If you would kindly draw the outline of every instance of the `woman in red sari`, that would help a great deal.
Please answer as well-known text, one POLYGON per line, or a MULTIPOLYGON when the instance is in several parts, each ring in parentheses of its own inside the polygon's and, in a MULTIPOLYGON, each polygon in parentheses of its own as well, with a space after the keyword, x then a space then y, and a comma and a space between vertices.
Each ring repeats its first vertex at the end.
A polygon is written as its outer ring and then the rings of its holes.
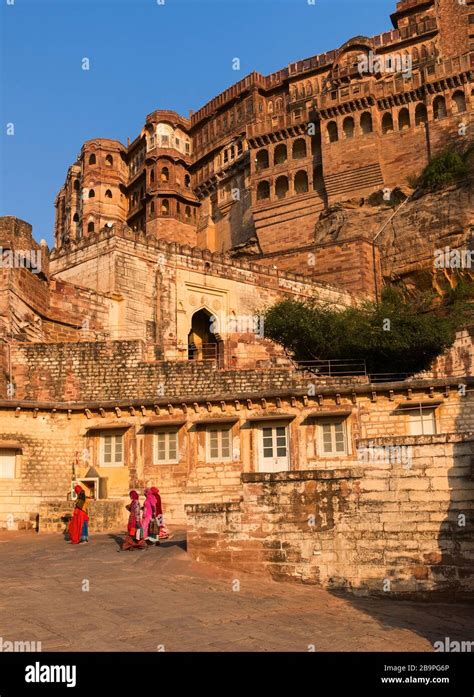
POLYGON ((130 514, 127 527, 128 535, 126 536, 122 546, 122 550, 138 549, 142 549, 146 548, 146 544, 143 538, 143 531, 139 498, 139 494, 133 489, 130 494, 131 503, 126 506, 126 507, 130 514))
POLYGON ((71 544, 78 544, 82 541, 86 541, 84 538, 84 533, 86 537, 88 532, 82 533, 87 530, 89 518, 87 514, 87 506, 88 504, 85 493, 80 485, 76 485, 73 490, 77 495, 73 516, 69 524, 69 533, 71 544))

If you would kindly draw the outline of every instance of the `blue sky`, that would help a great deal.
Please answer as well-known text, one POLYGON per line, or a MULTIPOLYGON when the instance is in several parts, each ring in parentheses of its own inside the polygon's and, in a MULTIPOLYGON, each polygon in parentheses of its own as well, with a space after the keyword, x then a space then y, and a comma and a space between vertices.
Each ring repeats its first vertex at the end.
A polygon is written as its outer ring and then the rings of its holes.
POLYGON ((395 10, 396 0, 316 0, 313 6, 306 0, 166 0, 163 6, 155 0, 1 0, 0 21, 0 104, 2 131, 0 142, 0 215, 15 215, 31 223, 37 239, 45 238, 51 246, 54 220, 54 198, 84 141, 94 137, 111 137, 125 142, 138 136, 147 114, 157 108, 170 108, 188 117, 190 109, 197 110, 213 97, 253 70, 268 74, 294 61, 337 47, 356 34, 372 35, 391 28, 389 14, 395 10), (235 56, 241 60, 241 72, 231 69, 235 56), (6 123, 14 123, 15 135, 6 136, 6 123), (82 71, 82 61, 86 56, 90 62, 90 71, 82 71))

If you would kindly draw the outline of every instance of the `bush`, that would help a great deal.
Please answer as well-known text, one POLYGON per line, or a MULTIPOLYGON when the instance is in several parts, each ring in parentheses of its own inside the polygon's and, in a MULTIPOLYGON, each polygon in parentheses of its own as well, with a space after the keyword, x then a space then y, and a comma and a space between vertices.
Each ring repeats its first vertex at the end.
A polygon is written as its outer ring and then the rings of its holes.
POLYGON ((434 158, 431 161, 425 168, 416 183, 420 188, 428 190, 436 190, 452 184, 467 176, 468 171, 468 167, 463 157, 457 153, 453 152, 445 152, 434 158))
MULTIPOLYGON (((294 359, 299 361, 316 360, 365 360, 368 373, 414 373, 428 368, 435 358, 454 342, 457 322, 440 307, 434 312, 431 307, 432 296, 424 296, 406 301, 398 290, 391 288, 384 291, 381 303, 377 305, 367 302, 356 308, 337 309, 311 301, 301 301, 286 299, 268 309, 265 314, 265 335, 285 348, 294 359)), ((455 317, 459 320, 460 315, 457 311, 455 317)))

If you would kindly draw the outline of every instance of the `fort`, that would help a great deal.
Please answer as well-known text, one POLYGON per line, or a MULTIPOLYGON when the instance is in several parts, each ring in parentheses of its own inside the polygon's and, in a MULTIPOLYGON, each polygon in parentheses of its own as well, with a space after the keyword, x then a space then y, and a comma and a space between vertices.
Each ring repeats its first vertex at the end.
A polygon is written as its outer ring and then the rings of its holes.
POLYGON ((128 489, 159 485, 168 522, 187 526, 189 552, 197 559, 333 588, 400 595, 439 593, 462 598, 472 594, 474 411, 472 330, 460 332, 453 347, 421 375, 368 375, 363 364, 300 366, 263 335, 260 319, 266 308, 284 298, 311 299, 341 309, 378 296, 383 284, 423 269, 432 272, 436 247, 462 248, 472 228, 472 191, 461 186, 413 201, 406 184, 436 155, 450 148, 464 153, 472 142, 474 2, 450 0, 401 0, 392 16, 393 29, 374 37, 355 36, 338 49, 291 64, 270 76, 251 73, 187 118, 163 109, 149 114, 139 135, 126 145, 103 137, 85 142, 56 198, 55 248, 36 242, 30 224, 10 215, 0 219, 0 247, 19 259, 25 249, 36 264, 0 265, 0 525, 10 529, 36 527, 40 532, 60 531, 72 508, 72 486, 79 480, 92 498, 92 530, 114 529, 123 524, 128 489), (360 70, 363 56, 373 65, 412 66, 410 72, 360 70), (403 223, 403 234, 384 236, 403 223))

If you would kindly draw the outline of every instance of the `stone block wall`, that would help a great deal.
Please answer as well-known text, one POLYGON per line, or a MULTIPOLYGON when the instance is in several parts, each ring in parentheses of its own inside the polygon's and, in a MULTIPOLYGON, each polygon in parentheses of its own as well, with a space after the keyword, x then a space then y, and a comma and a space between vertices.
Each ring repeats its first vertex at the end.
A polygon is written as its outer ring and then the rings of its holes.
MULTIPOLYGON (((269 474, 254 473, 242 474, 241 502, 186 506, 188 522, 188 551, 198 561, 216 562, 240 570, 269 575, 274 579, 309 583, 330 589, 343 589, 362 594, 370 592, 390 597, 417 595, 464 598, 474 596, 474 484, 471 465, 474 441, 474 434, 462 436, 403 437, 396 442, 413 447, 413 460, 409 468, 397 463, 373 463, 325 471, 305 471, 269 474)), ((375 442, 382 447, 388 441, 381 438, 375 442)))
MULTIPOLYGON (((129 514, 125 507, 129 503, 129 499, 118 500, 93 500, 89 502, 88 512, 89 518, 89 533, 101 532, 110 530, 119 531, 123 530, 126 526, 129 514)), ((57 500, 41 503, 39 509, 38 532, 65 532, 74 509, 74 501, 57 500)))

